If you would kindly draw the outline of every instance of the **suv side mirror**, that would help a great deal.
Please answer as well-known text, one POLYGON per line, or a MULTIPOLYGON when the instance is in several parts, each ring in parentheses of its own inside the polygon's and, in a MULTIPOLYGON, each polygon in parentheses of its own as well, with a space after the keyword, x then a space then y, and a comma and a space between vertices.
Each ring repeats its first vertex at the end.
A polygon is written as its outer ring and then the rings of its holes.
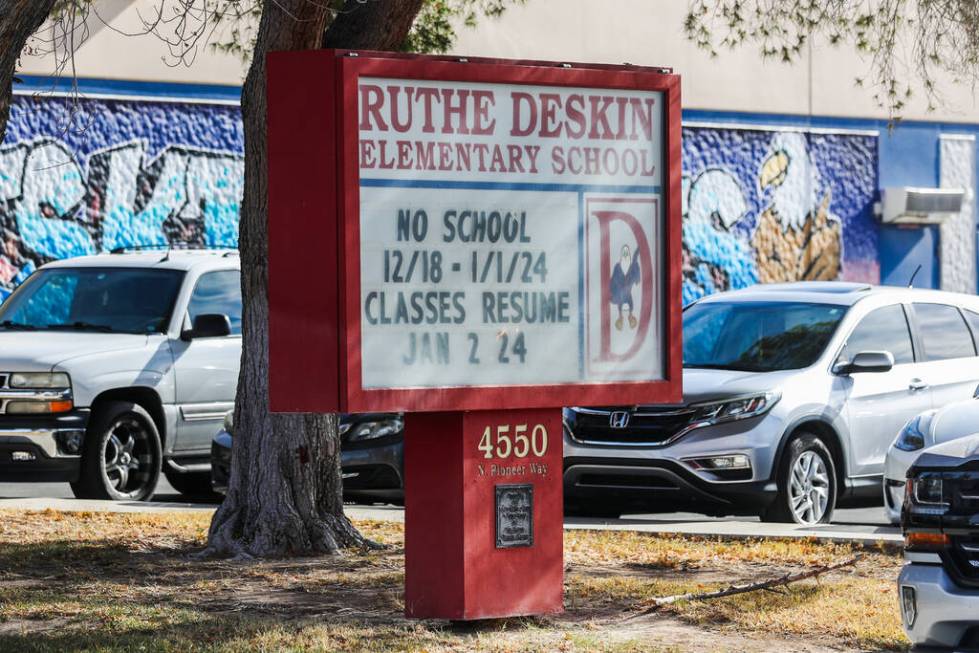
POLYGON ((865 351, 855 355, 852 360, 847 363, 838 364, 834 369, 835 373, 844 375, 848 375, 856 373, 878 373, 890 371, 894 365, 894 360, 892 354, 887 351, 865 351))
POLYGON ((210 338, 227 336, 231 334, 230 320, 228 316, 223 314, 199 314, 193 321, 193 329, 182 331, 181 339, 187 341, 199 338, 210 338))

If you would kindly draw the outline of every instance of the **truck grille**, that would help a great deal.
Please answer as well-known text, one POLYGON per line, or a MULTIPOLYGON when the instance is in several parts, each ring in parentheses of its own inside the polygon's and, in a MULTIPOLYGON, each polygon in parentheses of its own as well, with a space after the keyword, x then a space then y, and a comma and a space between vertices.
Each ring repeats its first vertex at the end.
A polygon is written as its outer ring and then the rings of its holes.
POLYGON ((951 536, 952 543, 945 556, 950 568, 951 575, 962 584, 973 586, 979 586, 979 536, 951 536))
POLYGON ((950 473, 943 475, 943 482, 949 485, 950 513, 958 515, 979 515, 979 474, 973 473, 950 473))
POLYGON ((638 411, 630 407, 618 408, 588 409, 574 409, 572 419, 568 426, 572 438, 583 443, 614 444, 636 446, 661 446, 668 443, 683 432, 693 421, 697 411, 692 408, 643 408, 638 411), (623 413, 629 417, 624 427, 621 422, 623 413))
POLYGON ((974 587, 979 586, 979 472, 972 471, 942 473, 945 497, 949 507, 942 517, 943 530, 950 536, 951 544, 942 556, 949 574, 960 584, 974 587))

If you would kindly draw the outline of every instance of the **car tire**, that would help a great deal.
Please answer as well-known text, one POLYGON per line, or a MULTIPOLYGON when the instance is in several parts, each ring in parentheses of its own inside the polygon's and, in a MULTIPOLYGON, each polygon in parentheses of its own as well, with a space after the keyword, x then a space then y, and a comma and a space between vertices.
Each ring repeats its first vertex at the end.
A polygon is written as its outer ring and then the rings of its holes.
POLYGON ((607 502, 595 500, 576 500, 566 503, 564 511, 565 516, 613 519, 617 519, 621 517, 622 511, 617 507, 608 505, 607 502))
POLYGON ((204 473, 197 472, 189 473, 181 473, 165 467, 163 471, 164 475, 171 486, 184 497, 192 499, 219 500, 222 496, 213 490, 210 472, 204 473))
POLYGON ((110 401, 96 405, 88 425, 82 453, 79 480, 70 484, 74 495, 80 499, 146 501, 152 498, 161 472, 162 456, 161 440, 156 426, 148 412, 141 406, 132 402, 110 401))
POLYGON ((778 467, 776 479, 778 486, 777 495, 772 505, 762 516, 763 521, 790 523, 809 526, 822 523, 827 523, 831 520, 838 494, 838 484, 833 456, 820 437, 810 433, 801 433, 789 442, 778 467))

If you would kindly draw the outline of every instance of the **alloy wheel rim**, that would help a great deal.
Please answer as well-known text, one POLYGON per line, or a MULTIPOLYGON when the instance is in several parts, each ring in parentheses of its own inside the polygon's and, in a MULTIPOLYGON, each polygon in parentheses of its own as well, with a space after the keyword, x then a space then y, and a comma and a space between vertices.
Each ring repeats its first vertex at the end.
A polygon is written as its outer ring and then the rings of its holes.
POLYGON ((790 508, 796 520, 802 524, 809 525, 816 524, 825 516, 829 501, 830 481, 827 467, 822 457, 813 451, 805 451, 796 460, 791 469, 789 489, 790 508))
POLYGON ((145 429, 137 420, 130 418, 121 418, 111 425, 103 450, 104 476, 114 491, 125 497, 133 497, 142 493, 150 482, 149 468, 152 458, 150 451, 148 434, 145 429))

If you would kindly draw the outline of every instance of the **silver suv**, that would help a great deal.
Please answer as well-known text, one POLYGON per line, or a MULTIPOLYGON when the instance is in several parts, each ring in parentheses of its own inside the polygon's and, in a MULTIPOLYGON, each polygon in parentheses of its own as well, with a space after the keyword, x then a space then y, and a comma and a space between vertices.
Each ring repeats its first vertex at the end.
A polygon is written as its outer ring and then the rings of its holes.
POLYGON ((588 514, 613 514, 632 509, 645 511, 691 509, 711 514, 756 514, 767 520, 813 524, 829 521, 838 500, 879 500, 885 454, 895 435, 911 417, 931 408, 971 397, 979 380, 976 342, 979 338, 979 298, 957 294, 839 282, 806 282, 760 286, 711 296, 686 307, 683 318, 683 404, 565 409, 565 493, 570 511, 588 514))
POLYGON ((189 495, 209 492, 210 442, 235 398, 241 348, 240 262, 236 251, 191 251, 121 252, 52 262, 35 271, 0 307, 0 481, 68 481, 77 497, 120 500, 147 500, 152 496, 161 471, 178 491, 189 495))

